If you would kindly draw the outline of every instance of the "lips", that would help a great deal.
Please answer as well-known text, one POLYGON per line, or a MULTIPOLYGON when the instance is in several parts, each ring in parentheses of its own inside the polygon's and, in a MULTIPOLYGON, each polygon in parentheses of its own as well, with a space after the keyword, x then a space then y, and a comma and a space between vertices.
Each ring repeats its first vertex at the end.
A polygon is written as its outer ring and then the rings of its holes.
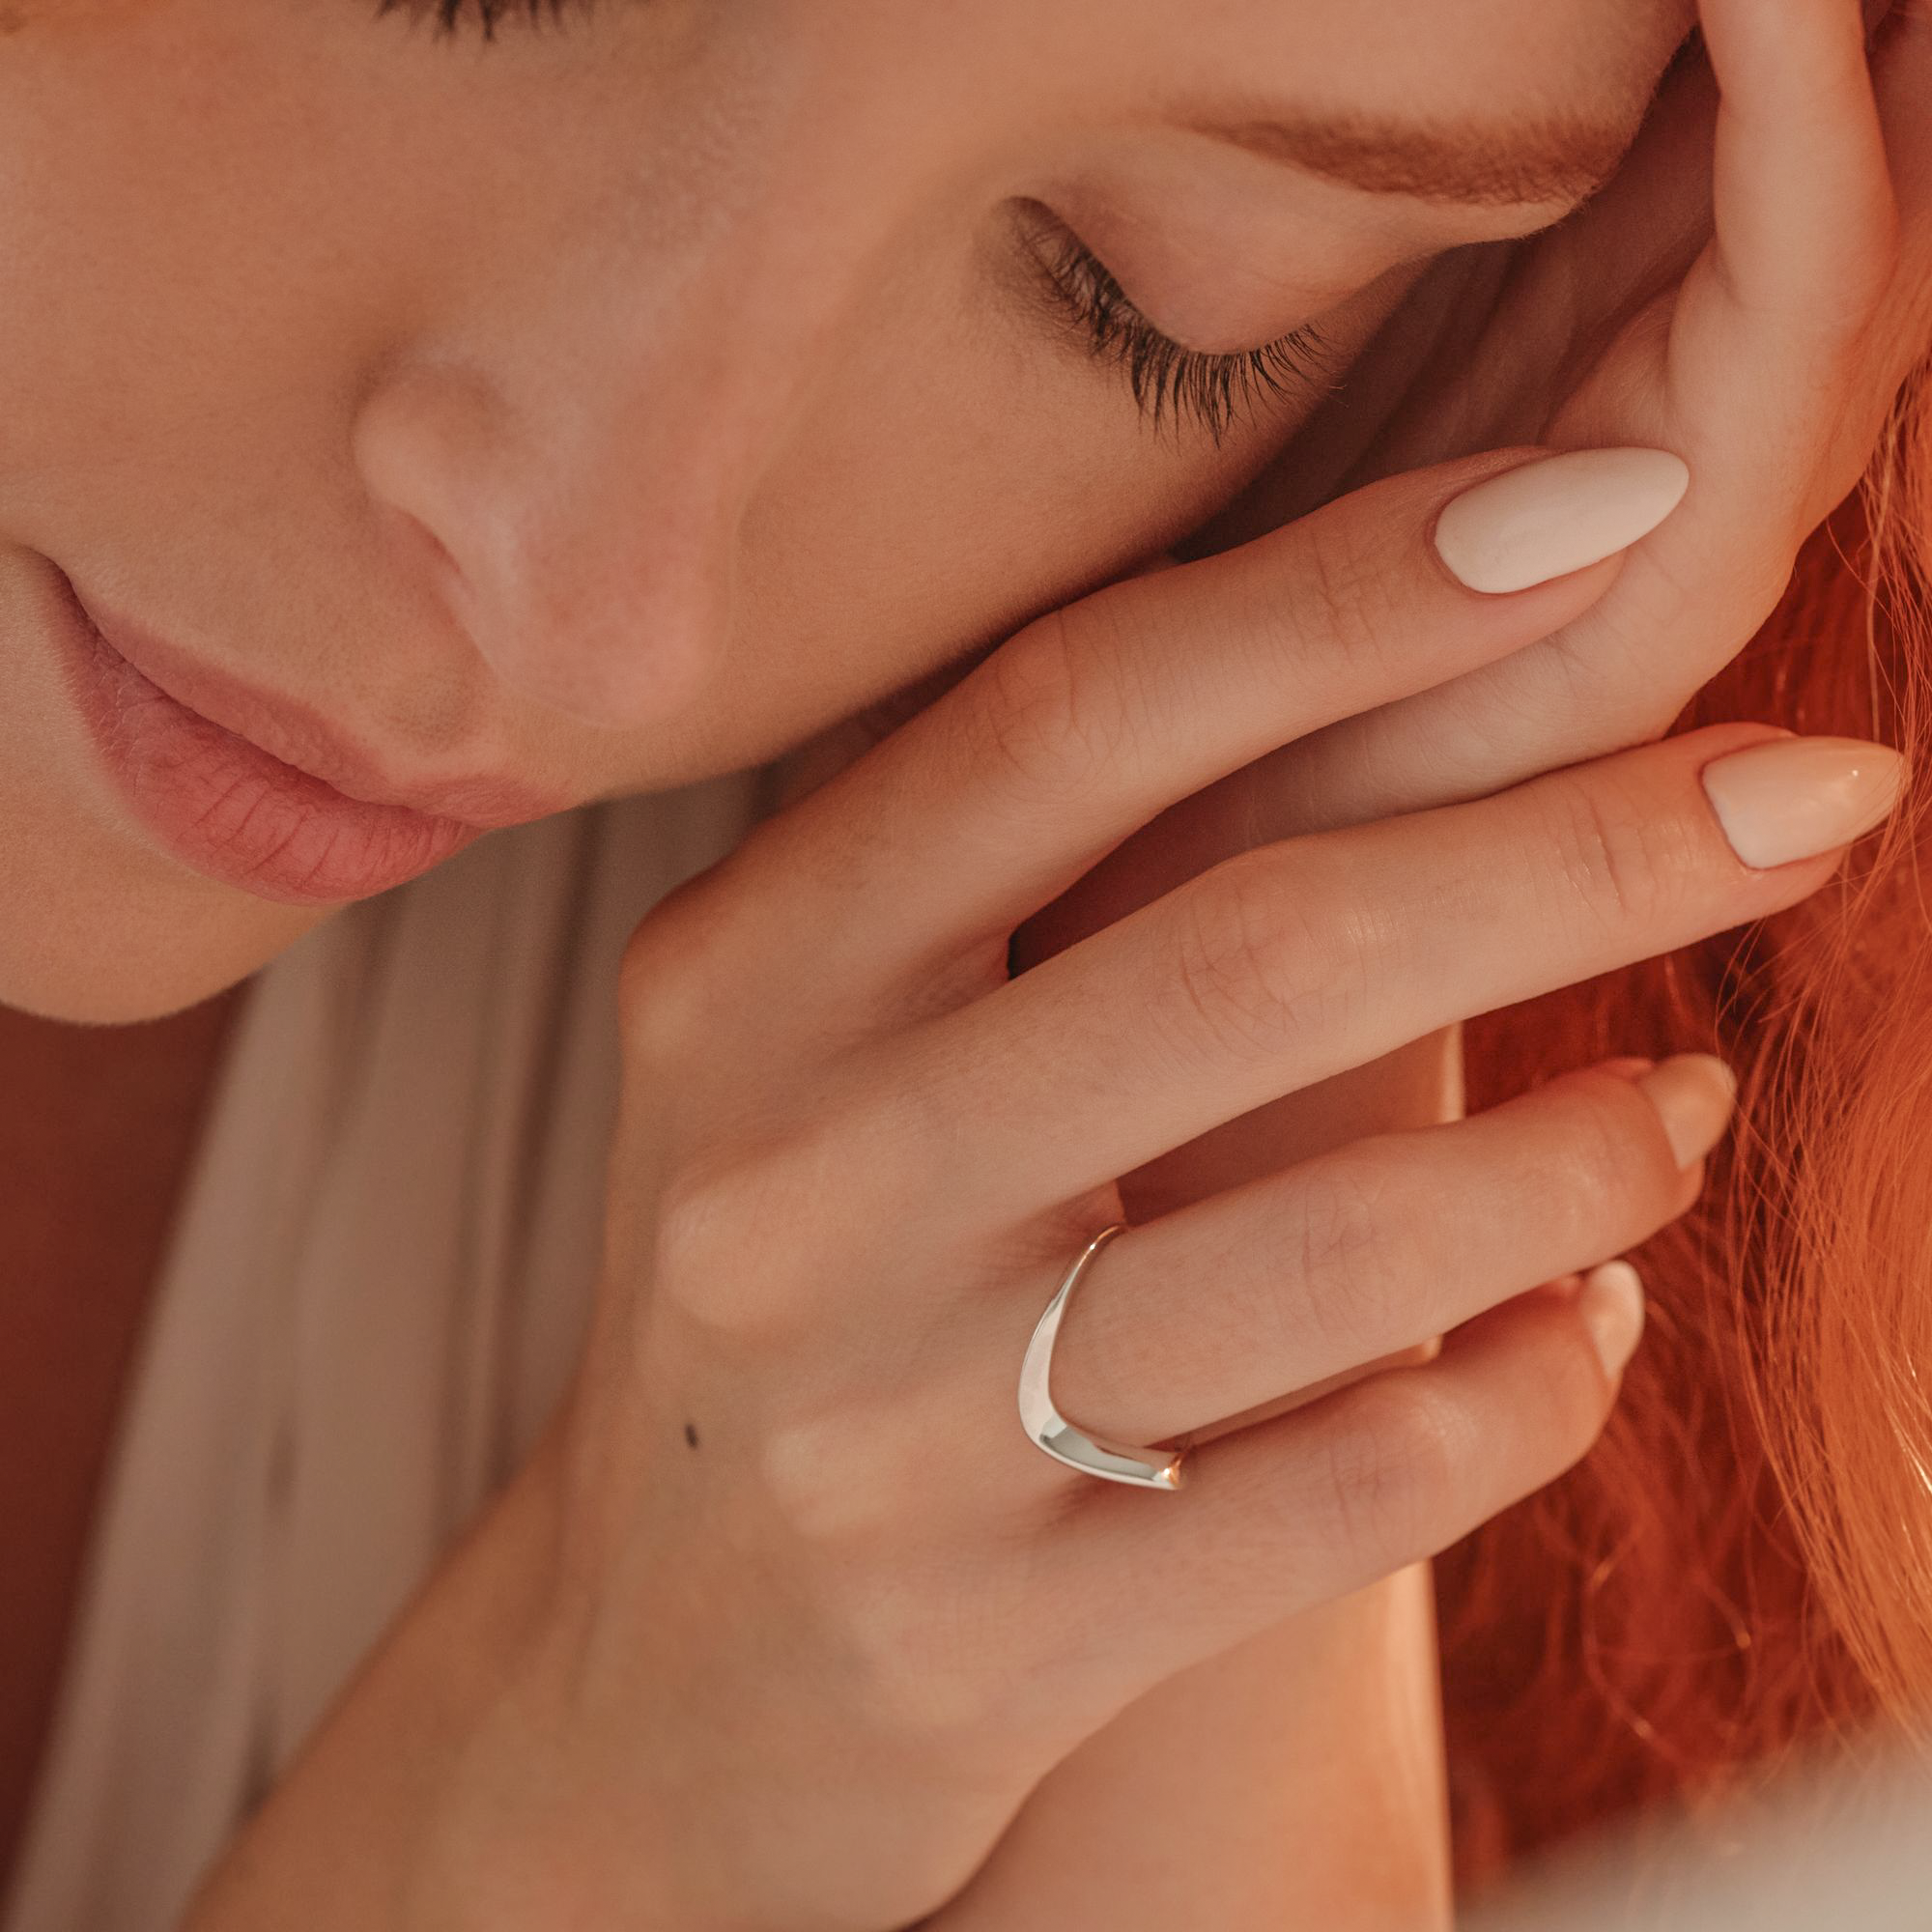
POLYGON ((75 591, 74 600, 97 634, 121 658, 180 705, 354 801, 399 808, 486 830, 537 820, 568 809, 576 800, 543 793, 517 780, 490 773, 419 783, 392 776, 384 763, 300 700, 263 693, 223 669, 197 661, 165 640, 75 591))
POLYGON ((385 781, 369 756, 302 704, 266 696, 209 667, 192 664, 163 641, 115 621, 115 635, 142 653, 156 674, 124 655, 63 576, 51 613, 65 680, 116 793, 149 835, 188 867, 273 901, 330 905, 383 892, 432 869, 497 826, 525 822, 569 808, 513 781, 489 775, 415 787, 385 781), (457 801, 468 817, 393 802, 397 798, 457 801), (276 754, 281 747, 297 752, 301 762, 276 754), (346 776, 333 783, 315 768, 346 776))

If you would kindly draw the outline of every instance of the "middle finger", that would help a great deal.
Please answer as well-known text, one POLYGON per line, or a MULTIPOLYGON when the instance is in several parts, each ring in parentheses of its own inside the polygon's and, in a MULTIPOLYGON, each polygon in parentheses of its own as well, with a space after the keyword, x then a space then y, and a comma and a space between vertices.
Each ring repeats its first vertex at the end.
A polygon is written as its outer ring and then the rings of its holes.
POLYGON ((872 1090, 900 1095, 918 1143, 941 1158, 972 1122, 974 1158, 948 1161, 947 1200, 967 1228, 1015 1224, 1057 1208, 1282 1094, 1364 1064, 1438 1028, 1671 950, 1795 903, 1826 882, 1847 843, 1887 814, 1903 780, 1903 759, 1885 748, 1843 739, 1797 739, 1761 724, 1719 725, 1547 776, 1492 798, 1258 847, 1223 863, 967 1005, 873 1044, 866 1073, 872 1090))

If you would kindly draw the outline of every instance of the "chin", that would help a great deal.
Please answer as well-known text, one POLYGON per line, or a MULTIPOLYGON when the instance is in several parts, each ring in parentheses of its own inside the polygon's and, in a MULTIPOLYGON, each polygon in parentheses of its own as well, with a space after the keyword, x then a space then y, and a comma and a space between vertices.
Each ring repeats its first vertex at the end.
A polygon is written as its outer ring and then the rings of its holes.
POLYGON ((164 1019, 231 990, 268 961, 259 958, 240 970, 215 970, 176 967, 116 973, 98 960, 79 961, 73 973, 50 971, 44 958, 20 962, 0 949, 0 1006, 39 1018, 88 1026, 125 1026, 164 1019))
POLYGON ((114 972, 98 960, 78 961, 76 971, 64 974, 43 957, 21 962, 0 948, 0 1006, 42 1019, 90 1026, 126 1026, 168 1018, 232 989, 267 961, 259 959, 240 971, 176 970, 114 972))
POLYGON ((35 908, 32 919, 11 919, 0 925, 0 1005, 44 1019, 91 1025, 125 1025, 164 1018, 227 991, 253 974, 330 915, 329 909, 272 905, 211 882, 114 871, 71 871, 59 878, 30 876, 46 868, 0 846, 0 904, 35 908))

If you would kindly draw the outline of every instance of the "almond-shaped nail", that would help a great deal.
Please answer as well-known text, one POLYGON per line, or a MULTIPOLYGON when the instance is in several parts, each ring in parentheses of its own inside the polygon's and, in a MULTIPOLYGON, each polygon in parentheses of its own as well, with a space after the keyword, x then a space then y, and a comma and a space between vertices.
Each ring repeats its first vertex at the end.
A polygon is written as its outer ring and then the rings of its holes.
POLYGON ((1710 1054, 1692 1053, 1673 1056, 1634 1081, 1651 1101, 1662 1122, 1677 1167, 1686 1168, 1716 1146, 1731 1118, 1737 1091, 1736 1078, 1723 1061, 1710 1054))
POLYGON ((1447 568, 1468 588, 1492 593, 1515 591, 1574 572, 1628 548, 1661 525, 1684 497, 1690 477, 1687 464, 1671 452, 1639 447, 1578 450, 1530 462, 1485 480, 1450 501, 1438 514, 1434 542, 1447 568))
POLYGON ((1908 763, 1896 750, 1866 741, 1839 737, 1785 738, 1762 743, 1714 760, 1702 768, 1701 781, 1725 838, 1745 865, 1761 870, 1821 854, 1849 843, 1883 821, 1903 794, 1908 763))

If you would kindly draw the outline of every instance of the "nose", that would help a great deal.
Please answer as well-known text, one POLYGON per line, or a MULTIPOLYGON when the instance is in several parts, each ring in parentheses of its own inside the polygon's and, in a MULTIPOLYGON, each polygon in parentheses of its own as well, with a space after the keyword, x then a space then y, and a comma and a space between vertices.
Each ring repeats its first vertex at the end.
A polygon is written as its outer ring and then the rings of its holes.
POLYGON ((716 665, 729 631, 736 535, 761 460, 795 387, 770 345, 801 346, 795 330, 751 331, 721 291, 708 300, 703 276, 640 323, 610 289, 582 298, 612 318, 603 328, 550 314, 490 351, 425 350, 401 357, 368 390, 353 427, 354 457, 369 497, 407 541, 469 640, 506 685, 549 707, 600 727, 632 728, 678 710, 716 665))

